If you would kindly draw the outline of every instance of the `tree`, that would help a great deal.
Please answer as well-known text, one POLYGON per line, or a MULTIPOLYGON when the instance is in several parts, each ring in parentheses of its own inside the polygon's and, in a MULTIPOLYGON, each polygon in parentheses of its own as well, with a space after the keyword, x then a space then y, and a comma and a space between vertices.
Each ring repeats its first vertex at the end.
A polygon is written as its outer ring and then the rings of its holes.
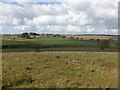
POLYGON ((92 41, 95 39, 90 39, 92 41))
POLYGON ((21 36, 23 38, 30 39, 30 35, 27 33, 22 33, 21 36))
POLYGON ((82 40, 83 40, 83 38, 79 38, 82 40))
POLYGON ((97 39, 97 42, 101 41, 99 40, 101 39, 97 39))
POLYGON ((66 36, 62 36, 62 38, 66 38, 66 36))
POLYGON ((100 40, 99 42, 99 46, 102 51, 106 48, 109 48, 110 44, 110 40, 100 40))
POLYGON ((31 35, 34 35, 34 33, 32 32, 28 33, 31 35))
POLYGON ((75 38, 78 40, 80 38, 75 38))

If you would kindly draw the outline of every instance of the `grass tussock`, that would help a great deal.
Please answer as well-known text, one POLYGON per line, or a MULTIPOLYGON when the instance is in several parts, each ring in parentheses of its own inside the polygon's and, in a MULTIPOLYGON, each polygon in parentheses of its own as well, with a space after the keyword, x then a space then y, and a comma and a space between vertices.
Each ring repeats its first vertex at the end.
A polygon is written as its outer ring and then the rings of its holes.
POLYGON ((3 65, 2 72, 3 70, 2 76, 3 74, 3 88, 9 87, 12 88, 25 88, 29 87, 40 88, 105 88, 107 87, 112 88, 116 88, 118 84, 118 58, 118 53, 112 52, 69 52, 65 53, 57 52, 22 52, 20 53, 3 53, 2 59, 3 65))

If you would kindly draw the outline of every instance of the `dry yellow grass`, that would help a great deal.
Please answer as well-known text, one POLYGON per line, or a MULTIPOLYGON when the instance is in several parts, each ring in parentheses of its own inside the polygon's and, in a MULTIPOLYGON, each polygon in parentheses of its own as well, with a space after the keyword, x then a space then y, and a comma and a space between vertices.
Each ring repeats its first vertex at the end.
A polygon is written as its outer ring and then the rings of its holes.
POLYGON ((103 40, 108 39, 113 39, 117 37, 113 36, 96 36, 92 35, 94 36, 90 35, 92 36, 88 35, 84 35, 78 36, 80 35, 76 36, 78 35, 73 36, 75 35, 69 35, 65 37, 69 38, 72 37, 79 38, 79 39, 83 38, 83 40, 87 40, 94 39, 94 40, 99 39, 103 40))
POLYGON ((3 67, 3 86, 4 88, 8 87, 17 88, 70 88, 76 88, 74 87, 81 88, 105 88, 109 87, 110 88, 114 88, 118 87, 118 53, 106 52, 20 52, 18 53, 3 53, 2 59, 3 67))

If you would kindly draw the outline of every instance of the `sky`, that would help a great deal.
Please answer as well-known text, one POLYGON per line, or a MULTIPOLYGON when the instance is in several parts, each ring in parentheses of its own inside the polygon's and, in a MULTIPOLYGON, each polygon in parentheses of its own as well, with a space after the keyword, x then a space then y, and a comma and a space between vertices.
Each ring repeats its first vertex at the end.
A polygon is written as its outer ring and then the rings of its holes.
POLYGON ((27 32, 45 33, 48 34, 109 34, 114 35, 118 34, 118 0, 92 0, 1 0, 0 3, 0 29, 1 33, 8 34, 17 34, 27 32))

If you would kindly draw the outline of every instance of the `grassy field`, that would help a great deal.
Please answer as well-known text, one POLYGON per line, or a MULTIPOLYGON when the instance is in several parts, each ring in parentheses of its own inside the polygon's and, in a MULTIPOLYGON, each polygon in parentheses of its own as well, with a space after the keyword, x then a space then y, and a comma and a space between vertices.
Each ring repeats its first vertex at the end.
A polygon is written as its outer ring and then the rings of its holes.
POLYGON ((95 39, 93 40, 100 39, 102 40, 107 39, 105 40, 112 39, 118 39, 118 37, 116 36, 102 36, 98 35, 100 36, 96 35, 68 35, 65 37, 69 38, 70 37, 81 38, 79 39, 83 38, 85 40, 95 39))
POLYGON ((5 88, 9 87, 14 88, 87 88, 96 88, 94 87, 101 88, 108 88, 106 87, 116 88, 118 83, 118 58, 117 53, 105 52, 107 53, 99 52, 19 52, 17 53, 3 53, 2 59, 3 67, 3 87, 5 88))
MULTIPOLYGON (((36 51, 34 52, 39 51, 37 52, 44 51, 101 51, 101 49, 99 47, 99 42, 94 40, 78 40, 71 38, 62 38, 46 37, 42 37, 44 38, 30 39, 17 39, 13 40, 13 39, 8 40, 4 38, 3 37, 3 42, 2 44, 3 48, 3 52, 14 52, 12 51, 16 52, 19 51, 17 52, 24 51, 22 52, 27 51, 36 51)), ((110 41, 110 46, 108 49, 107 47, 105 51, 115 51, 119 50, 117 48, 117 41, 113 41, 111 43, 110 41)))
MULTIPOLYGON (((111 39, 109 48, 105 48, 103 52, 99 47, 99 42, 94 39, 95 40, 83 40, 71 38, 65 38, 55 37, 57 38, 49 37, 43 37, 39 38, 29 39, 18 38, 18 37, 14 35, 10 36, 9 35, 7 36, 3 36, 2 41, 2 87, 6 89, 7 88, 117 88, 118 86, 118 55, 117 50, 118 52, 117 40, 112 40, 111 39)), ((113 37, 107 37, 107 36, 104 38, 110 39, 113 37)))

